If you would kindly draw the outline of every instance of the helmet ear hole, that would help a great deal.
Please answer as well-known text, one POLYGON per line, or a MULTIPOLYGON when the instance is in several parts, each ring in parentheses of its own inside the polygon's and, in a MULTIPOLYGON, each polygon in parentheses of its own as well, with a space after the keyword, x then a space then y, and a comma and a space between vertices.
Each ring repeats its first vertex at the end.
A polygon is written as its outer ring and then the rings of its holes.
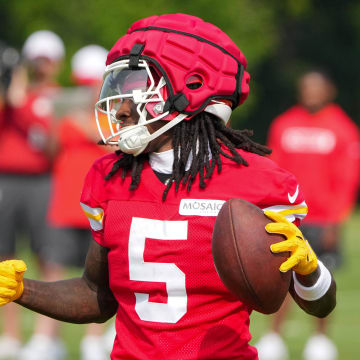
POLYGON ((195 90, 201 88, 204 82, 202 77, 198 74, 194 74, 194 75, 189 76, 186 81, 186 85, 188 89, 195 90))

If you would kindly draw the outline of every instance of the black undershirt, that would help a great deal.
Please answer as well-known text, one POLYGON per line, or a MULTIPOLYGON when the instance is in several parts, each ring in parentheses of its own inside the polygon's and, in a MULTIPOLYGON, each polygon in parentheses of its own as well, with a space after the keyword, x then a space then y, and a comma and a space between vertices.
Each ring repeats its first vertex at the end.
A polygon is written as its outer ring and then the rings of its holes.
POLYGON ((153 170, 153 171, 159 180, 166 185, 168 181, 172 175, 173 174, 167 174, 163 173, 153 170))

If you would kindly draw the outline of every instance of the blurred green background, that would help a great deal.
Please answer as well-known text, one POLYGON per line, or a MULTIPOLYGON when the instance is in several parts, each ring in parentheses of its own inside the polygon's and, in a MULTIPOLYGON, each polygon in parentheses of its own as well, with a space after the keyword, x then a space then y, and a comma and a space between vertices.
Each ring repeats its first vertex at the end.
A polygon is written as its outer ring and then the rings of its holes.
POLYGON ((226 0, 219 1, 199 0, 128 0, 116 1, 94 0, 74 0, 66 2, 46 0, 29 1, 25 0, 8 1, 0 0, 0 39, 19 50, 28 35, 37 30, 44 29, 52 30, 59 34, 65 42, 67 52, 65 65, 61 74, 62 85, 70 85, 70 60, 75 51, 87 44, 96 43, 109 49, 133 22, 143 17, 167 13, 182 12, 198 16, 220 27, 235 41, 248 59, 248 70, 252 76, 250 97, 241 108, 235 111, 232 123, 234 127, 254 128, 257 141, 264 142, 270 121, 295 101, 294 82, 302 71, 313 67, 325 69, 333 78, 339 89, 338 101, 355 121, 360 122, 360 87, 358 86, 360 74, 358 68, 360 61, 360 2, 356 0, 226 0))
MULTIPOLYGON (((295 102, 294 84, 300 73, 312 67, 324 69, 332 76, 339 90, 337 101, 358 124, 360 120, 360 88, 359 84, 360 44, 360 0, 224 0, 220 1, 198 0, 129 0, 115 1, 93 0, 74 0, 66 2, 43 0, 16 0, 12 1, 0 0, 0 40, 20 50, 26 37, 36 30, 49 29, 60 35, 65 42, 67 54, 60 78, 62 85, 70 87, 70 58, 81 47, 88 44, 99 44, 109 49, 134 21, 149 15, 180 12, 196 15, 220 27, 235 41, 248 59, 248 70, 252 76, 250 98, 233 114, 233 127, 245 127, 255 129, 255 141, 265 142, 268 128, 272 119, 295 102)), ((344 238, 345 264, 335 275, 338 285, 338 306, 335 312, 330 333, 339 348, 341 360, 358 359, 358 341, 360 326, 360 295, 358 261, 360 254, 360 244, 358 240, 360 213, 355 213, 346 225, 344 238)), ((312 319, 294 306, 291 315, 285 326, 285 337, 290 347, 291 359, 300 360, 302 348, 313 327, 312 319)), ((69 360, 79 359, 78 346, 84 326, 66 324, 62 331, 69 350, 69 360)), ((255 342, 267 329, 268 317, 254 313, 251 326, 255 342)), ((23 325, 24 337, 29 338, 33 325, 33 313, 23 310, 25 316, 23 325)), ((26 245, 21 253, 30 264, 32 260, 26 245)), ((73 270, 68 276, 78 273, 73 270)))

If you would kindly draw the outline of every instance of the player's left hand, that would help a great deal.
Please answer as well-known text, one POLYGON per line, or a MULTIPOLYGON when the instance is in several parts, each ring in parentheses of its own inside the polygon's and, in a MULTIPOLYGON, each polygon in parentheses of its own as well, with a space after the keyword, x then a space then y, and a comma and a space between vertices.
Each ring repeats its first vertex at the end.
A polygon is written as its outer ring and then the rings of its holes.
POLYGON ((273 253, 290 252, 290 256, 286 261, 282 263, 279 269, 282 272, 286 272, 291 269, 297 273, 303 275, 307 275, 315 271, 317 267, 317 258, 308 241, 304 239, 303 235, 297 226, 290 222, 282 215, 276 212, 268 211, 264 211, 265 215, 274 222, 266 225, 265 228, 268 233, 274 233, 284 235, 286 240, 271 245, 270 248, 273 253))

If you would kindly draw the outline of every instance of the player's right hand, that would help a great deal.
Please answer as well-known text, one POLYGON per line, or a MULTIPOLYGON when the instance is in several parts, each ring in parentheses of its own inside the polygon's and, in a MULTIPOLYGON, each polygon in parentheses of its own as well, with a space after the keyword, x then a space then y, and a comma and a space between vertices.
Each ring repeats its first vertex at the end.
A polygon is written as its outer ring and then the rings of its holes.
POLYGON ((268 210, 264 212, 266 216, 272 220, 273 222, 266 225, 265 228, 268 233, 282 234, 287 239, 284 241, 272 244, 270 248, 273 253, 290 252, 290 256, 286 261, 282 263, 279 270, 282 272, 286 272, 291 269, 297 273, 302 275, 306 275, 310 274, 316 270, 318 265, 316 255, 308 242, 304 237, 299 228, 294 224, 288 221, 284 216, 279 213, 268 210))
POLYGON ((25 262, 21 260, 8 260, 0 262, 0 306, 2 306, 17 299, 22 295, 24 287, 23 284, 23 277, 25 272, 27 268, 25 262))

